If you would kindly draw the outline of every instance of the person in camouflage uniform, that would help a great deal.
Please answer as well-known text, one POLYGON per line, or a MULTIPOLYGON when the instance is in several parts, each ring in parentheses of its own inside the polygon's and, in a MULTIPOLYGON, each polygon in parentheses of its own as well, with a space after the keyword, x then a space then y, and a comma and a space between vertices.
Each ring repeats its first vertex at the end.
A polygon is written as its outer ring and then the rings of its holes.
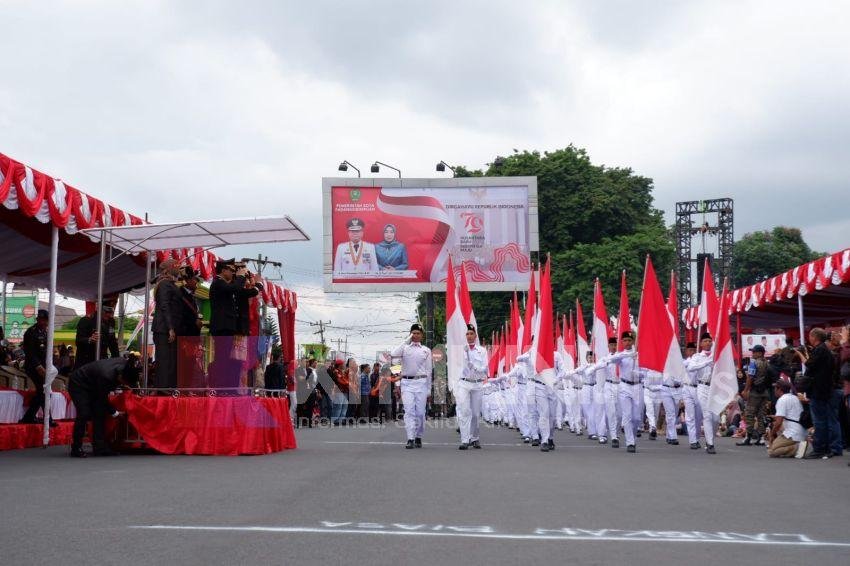
POLYGON ((747 372, 746 386, 740 395, 746 400, 745 417, 748 436, 742 441, 736 444, 740 446, 759 445, 765 445, 764 437, 765 431, 765 417, 770 406, 770 391, 775 371, 765 359, 765 348, 759 344, 751 348, 752 356, 747 372))

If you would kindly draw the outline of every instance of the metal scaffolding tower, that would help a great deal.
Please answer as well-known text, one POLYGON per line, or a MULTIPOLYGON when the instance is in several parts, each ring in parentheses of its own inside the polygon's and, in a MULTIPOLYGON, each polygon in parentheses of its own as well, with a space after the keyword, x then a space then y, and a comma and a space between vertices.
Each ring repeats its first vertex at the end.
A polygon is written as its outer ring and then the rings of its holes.
POLYGON ((709 258, 716 285, 719 289, 727 276, 731 287, 733 283, 731 273, 733 259, 732 252, 734 241, 733 218, 733 199, 727 198, 697 201, 680 202, 676 203, 675 233, 677 258, 678 300, 682 308, 696 304, 694 297, 698 298, 701 293, 701 276, 693 280, 693 266, 697 264, 699 274, 703 273, 699 263, 705 256, 709 258), (717 240, 716 254, 708 251, 706 241, 706 236, 715 236, 717 240), (701 239, 700 253, 693 255, 693 242, 696 237, 701 239), (692 293, 695 284, 698 289, 696 293, 692 293))

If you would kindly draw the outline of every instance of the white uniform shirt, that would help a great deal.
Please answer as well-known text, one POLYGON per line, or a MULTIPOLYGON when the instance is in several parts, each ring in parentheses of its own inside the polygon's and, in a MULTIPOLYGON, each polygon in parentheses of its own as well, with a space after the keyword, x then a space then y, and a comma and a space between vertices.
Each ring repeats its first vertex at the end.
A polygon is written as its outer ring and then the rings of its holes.
POLYGON ((338 244, 334 258, 334 265, 333 270, 335 274, 356 273, 362 273, 379 272, 379 267, 377 260, 374 244, 361 241, 356 251, 354 245, 350 241, 338 244))
POLYGON ((486 350, 481 345, 473 345, 472 349, 468 344, 464 348, 464 366, 462 370, 461 378, 471 381, 482 381, 487 378, 488 369, 488 359, 486 350))
POLYGON ((688 375, 688 382, 692 385, 696 385, 700 383, 710 383, 713 364, 713 355, 711 351, 700 351, 684 361, 685 368, 688 375))
POLYGON ((620 381, 635 383, 640 382, 640 376, 636 369, 636 351, 632 348, 621 351, 611 355, 609 362, 616 365, 619 371, 620 381))
POLYGON ((506 374, 507 378, 515 380, 516 383, 521 384, 526 384, 528 377, 525 363, 517 362, 508 374, 506 374))
POLYGON ((400 357, 402 361, 402 368, 401 375, 405 377, 410 376, 424 376, 430 378, 432 373, 432 363, 431 350, 420 343, 414 342, 401 344, 391 352, 391 356, 396 357, 400 357))

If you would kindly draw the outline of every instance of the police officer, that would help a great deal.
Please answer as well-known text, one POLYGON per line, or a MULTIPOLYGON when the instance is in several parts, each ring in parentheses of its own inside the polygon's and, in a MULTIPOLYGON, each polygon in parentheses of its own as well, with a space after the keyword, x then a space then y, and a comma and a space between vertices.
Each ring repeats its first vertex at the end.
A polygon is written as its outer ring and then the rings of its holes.
MULTIPOLYGON (((466 337, 467 343, 463 349, 463 367, 461 377, 455 388, 455 399, 457 410, 457 418, 461 437, 460 450, 466 450, 470 446, 476 449, 480 449, 479 434, 479 422, 482 406, 482 386, 487 377, 488 367, 487 351, 476 341, 477 336, 475 327, 469 323, 467 327, 466 337)), ((496 401, 496 395, 491 394, 491 401, 496 401)))
MULTIPOLYGON (((48 368, 46 347, 47 341, 47 333, 49 316, 47 310, 39 309, 37 313, 36 324, 27 329, 23 335, 24 369, 27 376, 34 384, 36 393, 32 398, 28 409, 19 424, 36 424, 36 416, 39 410, 44 408, 45 402, 45 393, 44 388, 46 373, 48 368)), ((49 426, 58 426, 51 418, 49 426)))
POLYGON ((336 251, 333 270, 335 275, 342 275, 356 273, 376 273, 380 269, 377 260, 374 244, 363 241, 365 223, 359 218, 354 217, 349 219, 346 224, 349 240, 338 245, 336 251))
POLYGON ((424 428, 427 397, 431 387, 432 369, 431 350, 421 343, 424 336, 424 332, 420 324, 416 323, 411 326, 410 335, 407 341, 396 348, 390 353, 392 357, 401 358, 401 394, 404 407, 404 420, 407 438, 406 449, 421 448, 424 428))
POLYGON ((93 420, 93 456, 107 456, 115 454, 107 446, 105 440, 105 418, 114 412, 109 403, 109 392, 121 387, 134 387, 138 385, 140 363, 137 354, 131 354, 127 359, 121 358, 94 361, 75 370, 70 376, 68 389, 77 412, 73 432, 70 456, 80 458, 88 456, 81 446, 88 420, 93 420))

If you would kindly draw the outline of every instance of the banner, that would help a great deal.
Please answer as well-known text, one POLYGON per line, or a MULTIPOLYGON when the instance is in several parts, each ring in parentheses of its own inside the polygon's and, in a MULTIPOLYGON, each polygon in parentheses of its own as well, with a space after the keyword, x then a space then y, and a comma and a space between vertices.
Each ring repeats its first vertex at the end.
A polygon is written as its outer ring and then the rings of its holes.
POLYGON ((537 249, 537 217, 529 202, 536 201, 536 181, 531 187, 526 178, 497 178, 501 185, 491 185, 493 178, 451 179, 455 184, 467 186, 433 187, 425 180, 404 180, 404 187, 330 185, 326 194, 326 271, 326 291, 352 290, 382 292, 393 290, 417 291, 444 290, 449 254, 459 272, 462 263, 473 290, 512 290, 528 281, 530 270, 530 252, 537 249))
POLYGON ((743 334, 743 357, 750 357, 750 349, 757 345, 762 345, 765 349, 765 356, 769 357, 778 351, 784 348, 786 344, 786 334, 743 334))
POLYGON ((6 296, 6 319, 5 334, 6 338, 10 344, 18 344, 22 342, 23 336, 27 329, 35 323, 37 311, 37 296, 6 296))

